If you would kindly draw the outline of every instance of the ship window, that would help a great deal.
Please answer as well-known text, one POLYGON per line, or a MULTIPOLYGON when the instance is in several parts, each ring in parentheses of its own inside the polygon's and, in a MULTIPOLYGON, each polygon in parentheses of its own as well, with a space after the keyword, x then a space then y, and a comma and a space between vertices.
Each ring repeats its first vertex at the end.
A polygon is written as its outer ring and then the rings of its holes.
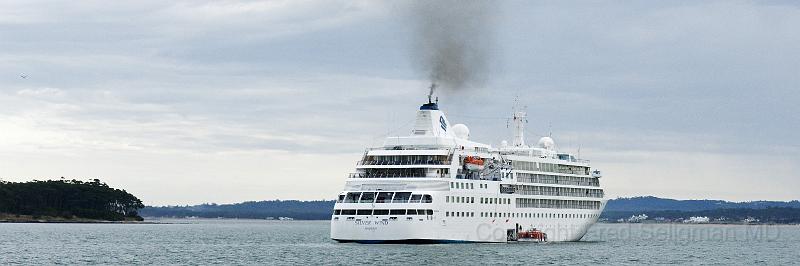
POLYGON ((428 209, 427 211, 426 209, 427 215, 433 215, 434 213, 434 211, 430 209, 428 209))
POLYGON ((446 217, 449 217, 450 216, 450 212, 448 212, 450 211, 446 212, 446 217))
POLYGON ((356 210, 350 209, 344 209, 346 210, 341 210, 341 215, 356 215, 356 210))
POLYGON ((470 197, 470 203, 475 203, 474 197, 470 197))
POLYGON ((379 192, 375 202, 378 203, 387 203, 391 202, 392 196, 393 196, 393 192, 379 192))
POLYGON ((373 192, 363 192, 360 201, 358 202, 363 203, 373 203, 375 198, 375 193, 373 192))
POLYGON ((393 209, 391 210, 390 211, 390 215, 404 215, 406 214, 406 210, 404 209, 393 209))
POLYGON ((422 199, 422 203, 432 203, 432 199, 431 195, 423 195, 422 199))
POLYGON ((366 209, 368 210, 357 210, 357 215, 371 215, 372 211, 373 210, 366 209))
POLYGON ((337 209, 338 210, 334 210, 334 215, 340 215, 341 214, 341 210, 337 209))
POLYGON ((417 211, 417 214, 420 215, 425 215, 427 214, 426 210, 423 210, 421 209, 417 211))
POLYGON ((450 188, 454 188, 454 182, 450 182, 450 188))
POLYGON ((342 194, 338 196, 337 202, 340 203, 344 201, 346 195, 344 194, 342 194))
POLYGON ((474 189, 474 184, 472 183, 468 184, 470 185, 470 189, 474 189))
POLYGON ((407 215, 416 215, 417 213, 418 212, 414 209, 408 209, 407 211, 407 215))
POLYGON ((407 203, 411 195, 411 192, 398 192, 394 194, 394 199, 393 197, 392 203, 407 203))
POLYGON ((410 203, 419 203, 422 196, 423 195, 417 194, 412 194, 411 196, 410 203))
POLYGON ((357 203, 361 193, 359 192, 351 192, 347 194, 344 202, 347 203, 357 203))
POLYGON ((374 209, 373 215, 387 215, 389 214, 389 210, 383 209, 376 209, 375 211, 374 209))

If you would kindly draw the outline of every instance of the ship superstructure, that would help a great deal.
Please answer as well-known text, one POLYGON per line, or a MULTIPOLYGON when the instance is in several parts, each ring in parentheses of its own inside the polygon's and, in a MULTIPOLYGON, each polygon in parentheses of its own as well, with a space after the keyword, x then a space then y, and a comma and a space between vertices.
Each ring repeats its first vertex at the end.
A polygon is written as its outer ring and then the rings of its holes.
POLYGON ((515 111, 513 115, 514 137, 510 145, 505 141, 497 148, 470 140, 469 128, 462 124, 452 125, 436 102, 429 101, 418 109, 412 133, 407 136, 387 137, 382 147, 368 149, 347 179, 344 189, 338 196, 331 219, 331 239, 344 242, 378 243, 409 242, 436 243, 459 242, 558 241, 576 241, 581 239, 591 225, 596 222, 605 205, 604 194, 599 182, 601 176, 599 171, 591 169, 589 161, 580 159, 571 154, 558 152, 552 137, 542 137, 535 146, 526 145, 524 136, 526 112, 515 111))

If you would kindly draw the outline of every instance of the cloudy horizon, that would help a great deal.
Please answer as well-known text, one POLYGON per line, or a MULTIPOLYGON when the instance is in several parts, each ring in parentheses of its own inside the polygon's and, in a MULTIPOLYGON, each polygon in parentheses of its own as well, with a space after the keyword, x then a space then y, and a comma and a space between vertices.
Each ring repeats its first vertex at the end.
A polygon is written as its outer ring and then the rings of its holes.
MULTIPOLYGON (((126 189, 149 205, 178 205, 276 199, 333 199, 343 187, 346 178, 366 147, 380 145, 383 136, 407 134, 416 109, 427 98, 428 78, 414 69, 412 23, 402 14, 406 6, 397 2, 363 1, 199 1, 74 2, 0 1, 0 148, 0 180, 13 181, 54 178, 84 179, 99 178, 113 187, 126 189)), ((635 2, 507 1, 498 6, 496 49, 492 51, 485 84, 467 90, 439 92, 440 103, 451 122, 468 124, 473 140, 495 144, 511 137, 506 125, 515 97, 525 106, 530 118, 526 131, 528 143, 551 133, 560 149, 579 154, 605 173, 601 183, 610 198, 649 195, 679 199, 770 200, 800 200, 800 145, 796 139, 800 128, 800 31, 800 6, 791 1, 703 1, 635 2)))

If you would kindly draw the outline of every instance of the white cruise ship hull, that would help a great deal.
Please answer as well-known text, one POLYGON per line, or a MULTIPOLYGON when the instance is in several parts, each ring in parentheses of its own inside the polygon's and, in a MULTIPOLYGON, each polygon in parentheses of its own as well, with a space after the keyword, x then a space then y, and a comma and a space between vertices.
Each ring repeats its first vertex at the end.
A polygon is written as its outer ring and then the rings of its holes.
MULTIPOLYGON (((516 232, 535 228, 545 233, 548 241, 579 241, 597 220, 605 205, 605 200, 599 209, 516 208, 514 202, 518 195, 503 195, 492 193, 475 193, 470 190, 455 190, 449 191, 417 191, 413 192, 432 196, 434 203, 337 203, 334 208, 338 210, 347 209, 356 209, 363 210, 367 207, 372 210, 432 210, 433 215, 340 215, 333 215, 331 221, 331 239, 341 242, 376 243, 439 243, 482 242, 501 243, 508 242, 510 231, 516 232), (477 203, 448 202, 445 198, 449 195, 453 197, 477 197, 477 203), (481 204, 481 198, 507 198, 511 204, 481 204), (459 216, 451 215, 458 211, 459 216)), ((473 183, 473 187, 482 187, 485 183, 487 191, 495 190, 491 181, 466 180, 473 183)))
POLYGON ((353 220, 340 219, 331 221, 331 239, 341 242, 374 243, 463 243, 476 242, 503 243, 508 242, 507 231, 514 228, 518 224, 530 224, 548 235, 547 241, 579 241, 596 221, 596 218, 580 219, 576 218, 528 219, 512 219, 508 221, 496 219, 464 218, 464 221, 445 221, 424 217, 420 218, 415 216, 410 219, 406 217, 400 217, 396 220, 389 220, 389 216, 364 216, 353 220))

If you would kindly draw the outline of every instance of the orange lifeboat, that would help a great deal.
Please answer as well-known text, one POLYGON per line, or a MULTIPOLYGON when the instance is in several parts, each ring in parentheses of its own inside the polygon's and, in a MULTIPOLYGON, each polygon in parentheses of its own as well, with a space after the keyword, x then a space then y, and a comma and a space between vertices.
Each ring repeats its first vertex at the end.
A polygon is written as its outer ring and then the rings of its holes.
POLYGON ((464 164, 467 169, 472 170, 483 170, 484 166, 484 160, 479 157, 475 156, 466 156, 464 160, 464 164))

